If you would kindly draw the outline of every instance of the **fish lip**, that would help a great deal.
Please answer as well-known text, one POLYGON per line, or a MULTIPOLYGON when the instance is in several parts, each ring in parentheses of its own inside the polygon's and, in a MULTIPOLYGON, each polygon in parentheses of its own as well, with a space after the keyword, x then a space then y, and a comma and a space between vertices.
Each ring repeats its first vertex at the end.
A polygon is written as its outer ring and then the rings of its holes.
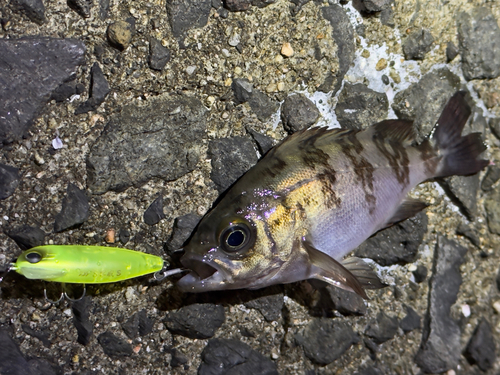
POLYGON ((220 285, 224 283, 225 279, 222 271, 218 265, 211 261, 207 261, 201 256, 190 254, 184 256, 181 260, 182 265, 190 272, 178 280, 177 284, 181 291, 191 292, 195 292, 213 289, 214 285, 220 285))

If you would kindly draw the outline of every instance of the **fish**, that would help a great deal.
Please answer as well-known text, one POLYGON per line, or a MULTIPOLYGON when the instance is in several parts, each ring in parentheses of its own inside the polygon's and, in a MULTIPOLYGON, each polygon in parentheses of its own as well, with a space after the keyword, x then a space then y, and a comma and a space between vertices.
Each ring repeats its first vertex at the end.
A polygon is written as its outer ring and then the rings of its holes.
POLYGON ((284 284, 310 279, 317 279, 367 298, 366 289, 376 289, 384 286, 370 266, 359 258, 346 256, 374 233, 412 216, 427 207, 427 203, 407 197, 408 193, 419 184, 429 180, 455 175, 471 175, 480 171, 490 163, 479 156, 487 149, 479 133, 461 134, 471 112, 463 91, 458 91, 448 101, 431 133, 418 145, 413 122, 404 120, 384 120, 363 130, 333 129, 317 127, 295 132, 272 149, 254 166, 238 180, 202 219, 185 248, 180 262, 189 272, 177 282, 180 291, 195 292, 241 289, 257 289, 276 284, 284 284))

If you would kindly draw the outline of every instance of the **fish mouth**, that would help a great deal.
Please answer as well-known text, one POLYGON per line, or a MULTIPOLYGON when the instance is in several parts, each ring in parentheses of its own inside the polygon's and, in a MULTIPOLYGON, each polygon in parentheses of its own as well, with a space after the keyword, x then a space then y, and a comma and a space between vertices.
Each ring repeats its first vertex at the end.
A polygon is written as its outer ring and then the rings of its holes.
POLYGON ((208 262, 197 256, 185 256, 181 260, 182 265, 190 272, 179 280, 177 284, 181 291, 188 292, 199 292, 218 289, 222 285, 224 284, 226 280, 221 269, 217 265, 212 262, 208 262))

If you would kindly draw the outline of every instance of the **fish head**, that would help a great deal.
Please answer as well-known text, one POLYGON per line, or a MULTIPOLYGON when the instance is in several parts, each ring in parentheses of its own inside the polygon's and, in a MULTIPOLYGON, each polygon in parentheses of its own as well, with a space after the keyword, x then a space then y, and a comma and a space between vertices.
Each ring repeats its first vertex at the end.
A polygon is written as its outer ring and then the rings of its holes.
POLYGON ((254 289, 270 285, 268 281, 280 266, 280 259, 270 250, 277 247, 275 242, 267 227, 265 220, 261 213, 251 208, 241 209, 233 209, 231 205, 222 204, 217 206, 203 218, 188 244, 184 248, 184 254, 181 260, 182 265, 191 272, 179 280, 178 286, 182 291, 195 292, 247 288, 254 289))

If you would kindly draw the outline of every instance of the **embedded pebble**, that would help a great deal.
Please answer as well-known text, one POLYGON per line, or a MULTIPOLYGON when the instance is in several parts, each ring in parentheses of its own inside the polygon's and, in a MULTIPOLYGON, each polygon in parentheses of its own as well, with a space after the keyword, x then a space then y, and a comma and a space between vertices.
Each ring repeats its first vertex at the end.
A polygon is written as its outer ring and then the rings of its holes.
POLYGON ((126 21, 117 21, 112 23, 108 26, 107 33, 108 38, 111 45, 121 50, 126 49, 129 45, 135 32, 134 28, 132 24, 126 21))

